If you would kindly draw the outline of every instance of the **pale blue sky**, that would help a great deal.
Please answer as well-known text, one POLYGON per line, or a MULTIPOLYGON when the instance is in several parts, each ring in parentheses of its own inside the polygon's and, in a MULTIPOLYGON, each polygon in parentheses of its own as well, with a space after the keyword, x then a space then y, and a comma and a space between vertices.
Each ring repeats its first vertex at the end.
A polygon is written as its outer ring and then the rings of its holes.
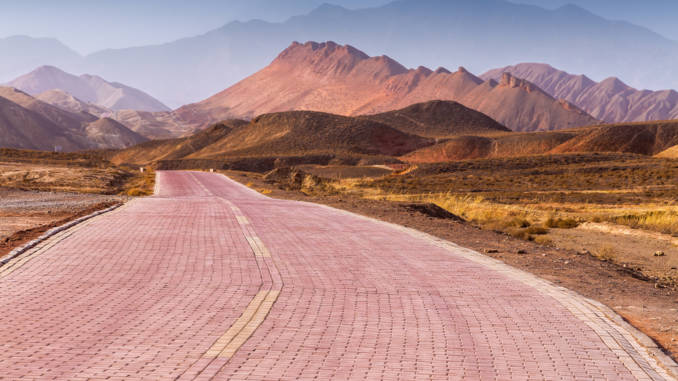
MULTIPOLYGON (((291 16, 307 12, 326 1, 352 8, 368 7, 388 3, 390 0, 20 0, 0 0, 0 37, 15 35, 28 35, 34 37, 54 37, 83 54, 106 48, 117 48, 160 43, 204 33, 237 19, 244 21, 255 18, 271 21, 281 21, 291 16)), ((606 18, 627 20, 654 30, 670 38, 678 40, 678 28, 673 20, 678 13, 678 0, 512 0, 517 2, 534 4, 552 8, 568 3, 575 3, 606 18)), ((453 1, 475 1, 471 0, 448 0, 453 1)))

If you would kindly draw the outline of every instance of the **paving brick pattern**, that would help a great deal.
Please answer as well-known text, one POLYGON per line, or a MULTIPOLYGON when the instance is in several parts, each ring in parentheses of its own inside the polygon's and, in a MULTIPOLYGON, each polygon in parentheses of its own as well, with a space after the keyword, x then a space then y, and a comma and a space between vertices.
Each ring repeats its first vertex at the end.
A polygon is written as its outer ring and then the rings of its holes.
POLYGON ((629 335, 575 297, 564 294, 543 283, 477 257, 472 253, 354 215, 311 204, 269 199, 214 173, 159 172, 155 197, 136 200, 115 212, 91 220, 68 235, 58 237, 45 248, 15 263, 12 271, 0 274, 0 379, 79 379, 332 380, 651 380, 670 379, 629 335))

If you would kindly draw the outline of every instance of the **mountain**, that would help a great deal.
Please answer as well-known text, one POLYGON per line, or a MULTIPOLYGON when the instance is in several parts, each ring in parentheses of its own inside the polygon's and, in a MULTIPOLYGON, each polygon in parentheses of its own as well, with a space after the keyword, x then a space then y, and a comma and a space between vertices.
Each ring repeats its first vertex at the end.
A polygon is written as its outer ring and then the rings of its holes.
MULTIPOLYGON (((87 56, 70 66, 58 66, 70 71, 95 73, 143 89, 173 107, 204 99, 250 75, 267 64, 292 41, 332 40, 359 46, 371 54, 382 52, 396 58, 408 67, 464 64, 472 72, 481 72, 490 68, 518 62, 544 61, 572 72, 586 72, 598 79, 616 75, 635 86, 651 88, 678 87, 678 77, 674 63, 678 57, 678 44, 644 28, 621 22, 606 20, 577 7, 569 6, 551 10, 499 0, 399 0, 380 7, 352 10, 326 4, 307 14, 274 23, 261 21, 233 22, 204 34, 163 44, 122 49, 107 49, 87 56)), ((20 48, 1 51, 5 60, 12 61, 26 55, 20 48)), ((23 69, 33 66, 20 65, 23 69)))
POLYGON ((91 103, 87 103, 78 99, 70 94, 61 90, 55 90, 49 90, 39 94, 35 98, 41 101, 52 105, 73 113, 88 113, 100 117, 110 114, 111 110, 91 103))
POLYGON ((584 75, 574 75, 558 70, 547 64, 529 63, 524 63, 492 70, 481 76, 484 80, 497 79, 506 73, 530 81, 554 97, 567 100, 596 118, 611 123, 678 119, 678 92, 671 90, 654 91, 644 90, 638 90, 629 86, 617 78, 612 77, 597 83, 584 75))
POLYGON ((456 102, 446 101, 433 101, 412 105, 403 109, 379 114, 363 116, 362 118, 371 120, 386 124, 404 132, 430 138, 447 138, 460 135, 468 135, 491 134, 499 132, 506 132, 510 130, 486 115, 466 107, 456 102))
POLYGON ((12 37, 0 38, 0 51, 3 58, 0 62, 0 83, 8 81, 26 72, 27 69, 32 69, 42 65, 51 65, 67 67, 79 64, 82 61, 83 57, 59 41, 54 39, 42 38, 34 38, 26 36, 10 36, 12 37))
POLYGON ((196 132, 196 129, 179 119, 174 112, 148 112, 132 110, 123 110, 112 113, 110 116, 134 131, 150 139, 165 139, 188 136, 196 132))
POLYGON ((29 73, 12 80, 7 85, 23 91, 31 95, 36 96, 50 90, 61 90, 82 101, 115 111, 126 109, 145 111, 169 111, 169 108, 157 100, 139 90, 117 83, 106 82, 102 77, 87 74, 79 76, 72 75, 52 66, 42 66, 29 73))
POLYGON ((79 149, 81 146, 81 141, 73 139, 59 126, 44 117, 0 96, 0 147, 7 148, 19 148, 41 150, 46 150, 50 151, 58 147, 68 151, 79 149))
POLYGON ((47 150, 51 150, 58 146, 65 151, 106 148, 121 148, 144 142, 146 138, 130 130, 121 124, 111 119, 101 119, 91 114, 85 112, 73 113, 39 100, 19 90, 8 87, 0 87, 0 97, 3 101, 5 113, 15 113, 14 117, 8 114, 3 121, 4 125, 0 134, 0 147, 7 148, 23 148, 47 150))
POLYGON ((332 42, 299 44, 295 42, 278 56, 269 66, 220 93, 199 103, 185 106, 174 112, 179 118, 197 127, 232 118, 248 119, 266 113, 294 110, 312 110, 344 115, 376 114, 406 107, 416 103, 434 100, 452 100, 481 112, 513 130, 526 131, 559 129, 594 124, 596 120, 567 102, 556 100, 530 83, 505 75, 501 82, 484 82, 463 68, 454 73, 442 68, 433 71, 427 68, 408 69, 387 56, 372 57, 349 45, 342 46, 332 42))

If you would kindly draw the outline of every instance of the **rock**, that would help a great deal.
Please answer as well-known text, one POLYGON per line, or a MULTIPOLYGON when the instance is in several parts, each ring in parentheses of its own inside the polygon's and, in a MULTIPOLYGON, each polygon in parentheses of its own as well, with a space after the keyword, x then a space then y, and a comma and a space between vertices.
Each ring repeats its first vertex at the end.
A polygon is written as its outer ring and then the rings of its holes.
POLYGON ((521 249, 517 251, 517 254, 522 254, 520 255, 524 254, 527 254, 527 251, 522 249, 521 249))
POLYGON ((661 251, 658 251, 654 253, 654 256, 657 257, 663 257, 665 256, 665 252, 661 251))
POLYGON ((497 249, 485 249, 485 252, 489 254, 495 254, 499 252, 497 249))
POLYGON ((447 219, 462 223, 466 222, 463 218, 451 213, 437 205, 432 203, 411 203, 409 204, 403 204, 402 207, 411 212, 415 212, 423 214, 429 217, 440 219, 447 219))

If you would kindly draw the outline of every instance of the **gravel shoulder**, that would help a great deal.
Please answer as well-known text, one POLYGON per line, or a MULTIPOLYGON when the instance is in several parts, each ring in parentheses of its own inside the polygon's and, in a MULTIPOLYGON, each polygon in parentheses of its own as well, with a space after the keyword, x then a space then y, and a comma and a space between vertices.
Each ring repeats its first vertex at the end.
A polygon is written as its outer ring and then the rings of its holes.
POLYGON ((35 238, 49 229, 66 223, 72 220, 110 206, 123 202, 123 198, 116 196, 74 193, 28 191, 4 188, 0 188, 0 258, 16 247, 35 238))

